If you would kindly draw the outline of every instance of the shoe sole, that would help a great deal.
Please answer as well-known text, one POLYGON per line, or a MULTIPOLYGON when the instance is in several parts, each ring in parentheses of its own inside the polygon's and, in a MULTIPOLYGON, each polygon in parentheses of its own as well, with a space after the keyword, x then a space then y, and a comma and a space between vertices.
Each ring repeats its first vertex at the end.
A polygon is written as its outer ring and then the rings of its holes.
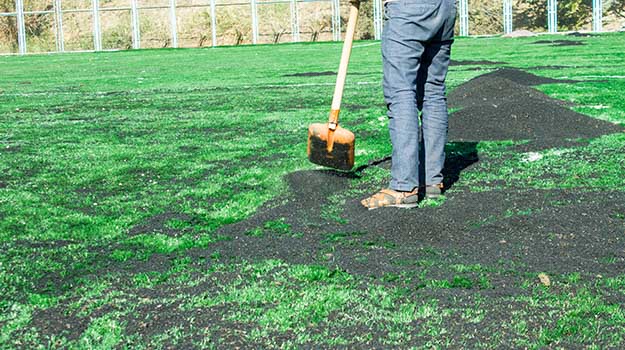
POLYGON ((379 207, 367 208, 369 210, 373 210, 382 208, 393 207, 405 209, 408 209, 417 207, 420 204, 418 203, 412 203, 408 204, 395 204, 383 206, 379 207))

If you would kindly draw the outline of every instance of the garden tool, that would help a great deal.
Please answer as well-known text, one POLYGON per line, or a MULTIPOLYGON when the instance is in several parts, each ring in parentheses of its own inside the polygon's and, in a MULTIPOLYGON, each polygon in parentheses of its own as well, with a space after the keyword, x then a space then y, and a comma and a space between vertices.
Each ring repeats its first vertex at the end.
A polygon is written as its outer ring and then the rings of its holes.
POLYGON ((316 164, 345 171, 351 170, 354 164, 354 151, 355 137, 353 133, 339 126, 339 116, 341 103, 354 36, 358 17, 359 7, 359 2, 352 2, 350 8, 350 14, 347 29, 343 46, 341 59, 328 123, 314 123, 309 126, 307 154, 310 161, 316 164))

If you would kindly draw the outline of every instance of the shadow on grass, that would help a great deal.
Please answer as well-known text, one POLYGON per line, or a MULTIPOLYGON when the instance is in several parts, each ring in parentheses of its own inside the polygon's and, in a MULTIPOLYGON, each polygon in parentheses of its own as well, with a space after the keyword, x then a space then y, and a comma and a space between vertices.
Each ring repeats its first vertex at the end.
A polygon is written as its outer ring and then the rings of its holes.
POLYGON ((444 179, 443 181, 445 190, 450 189, 459 179, 461 172, 473 164, 479 161, 477 148, 478 142, 450 142, 446 148, 446 157, 443 172, 444 179))
MULTIPOLYGON (((473 164, 479 161, 477 146, 479 142, 451 142, 446 145, 445 151, 446 155, 443 171, 444 180, 443 181, 445 189, 451 188, 459 179, 461 172, 473 164)), ((361 179, 363 171, 372 166, 377 166, 390 169, 391 163, 391 155, 383 158, 372 161, 367 164, 361 166, 350 172, 344 172, 333 170, 323 170, 329 174, 352 179, 361 179)), ((423 180, 425 176, 424 146, 420 147, 420 155, 419 178, 423 180)), ((424 187, 423 182, 419 186, 424 187)))

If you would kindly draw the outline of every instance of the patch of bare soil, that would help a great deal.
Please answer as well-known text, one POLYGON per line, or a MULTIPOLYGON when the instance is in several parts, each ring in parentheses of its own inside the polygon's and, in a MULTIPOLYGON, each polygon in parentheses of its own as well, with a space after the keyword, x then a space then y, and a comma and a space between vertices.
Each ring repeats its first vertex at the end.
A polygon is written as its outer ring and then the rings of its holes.
POLYGON ((505 68, 475 78, 457 88, 448 95, 449 107, 460 108, 449 117, 449 140, 456 141, 516 140, 532 140, 530 148, 539 149, 567 145, 570 139, 588 139, 623 131, 621 127, 612 123, 592 118, 571 110, 568 103, 553 99, 531 87, 535 85, 557 83, 571 83, 572 81, 559 80, 541 77, 519 70, 505 68))
POLYGON ((584 42, 575 40, 563 40, 559 39, 561 40, 539 40, 532 43, 533 44, 550 44, 550 46, 558 47, 563 46, 581 46, 586 45, 584 42))

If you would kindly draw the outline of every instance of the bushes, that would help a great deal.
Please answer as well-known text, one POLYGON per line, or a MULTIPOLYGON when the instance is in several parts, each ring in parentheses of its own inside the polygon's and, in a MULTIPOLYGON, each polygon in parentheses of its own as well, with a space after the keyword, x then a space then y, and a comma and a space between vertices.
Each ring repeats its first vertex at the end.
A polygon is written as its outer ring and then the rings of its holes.
MULTIPOLYGON (((221 0, 217 3, 230 6, 217 6, 217 32, 219 45, 236 45, 251 43, 252 26, 250 6, 233 0, 221 0)), ((289 40, 291 31, 291 3, 265 4, 258 2, 260 43, 277 43, 289 40)), ((332 27, 332 8, 329 2, 307 2, 298 2, 301 40, 307 41, 330 40, 329 33, 332 27)), ((500 34, 503 26, 502 0, 469 0, 470 34, 500 34)), ((179 35, 192 41, 186 45, 201 47, 210 44, 210 11, 206 8, 178 12, 179 35)), ((152 11, 140 11, 142 47, 166 47, 171 45, 167 9, 152 11)), ((558 15, 559 29, 564 30, 588 29, 592 19, 592 0, 559 0, 558 15)), ((514 0, 514 28, 541 30, 547 27, 547 0, 514 0)), ((29 50, 38 51, 54 48, 53 15, 26 15, 25 22, 29 50)), ((105 48, 132 48, 132 43, 129 15, 102 18, 103 44, 105 48)), ((64 14, 65 25, 64 29, 66 42, 71 42, 83 49, 91 48, 91 19, 89 14, 64 14)), ((17 47, 17 22, 15 16, 0 17, 0 49, 16 51, 17 47)), ((357 34, 358 39, 373 39, 373 0, 362 1, 357 34)), ((625 19, 625 0, 604 0, 604 23, 611 29, 618 28, 614 24, 625 19)), ((51 0, 28 0, 26 10, 52 10, 51 0)), ((0 0, 0 12, 15 13, 15 0, 0 0)), ((102 7, 115 7, 128 6, 128 0, 101 0, 102 7)), ((343 1, 342 6, 342 30, 346 29, 348 1, 343 1)), ((84 6, 74 3, 64 6, 88 8, 88 0, 84 6)))

